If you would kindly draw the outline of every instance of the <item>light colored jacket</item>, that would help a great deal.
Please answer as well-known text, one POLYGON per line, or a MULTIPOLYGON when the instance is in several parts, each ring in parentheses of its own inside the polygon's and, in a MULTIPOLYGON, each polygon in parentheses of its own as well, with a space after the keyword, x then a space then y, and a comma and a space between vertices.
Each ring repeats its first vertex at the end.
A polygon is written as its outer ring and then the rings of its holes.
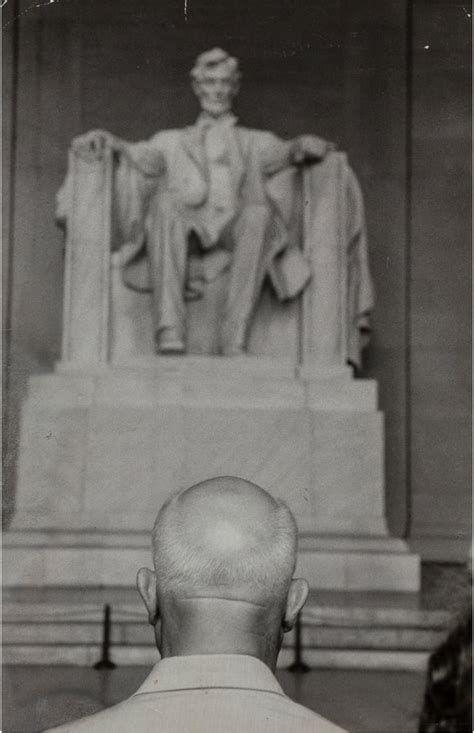
POLYGON ((230 733, 344 733, 340 728, 308 709, 291 701, 283 692, 275 677, 265 664, 253 657, 242 655, 196 655, 167 658, 158 662, 137 692, 130 699, 97 714, 54 729, 56 733, 209 733, 217 732, 230 733))

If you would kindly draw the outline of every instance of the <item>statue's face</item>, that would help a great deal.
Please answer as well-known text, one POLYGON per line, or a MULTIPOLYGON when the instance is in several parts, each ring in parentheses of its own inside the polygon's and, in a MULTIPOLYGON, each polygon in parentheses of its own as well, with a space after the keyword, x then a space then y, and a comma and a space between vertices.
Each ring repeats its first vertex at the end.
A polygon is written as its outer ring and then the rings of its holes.
POLYGON ((236 85, 233 76, 224 65, 207 70, 204 77, 201 80, 193 82, 193 88, 199 99, 202 109, 209 114, 215 117, 220 116, 230 111, 232 104, 232 99, 236 92, 236 85))

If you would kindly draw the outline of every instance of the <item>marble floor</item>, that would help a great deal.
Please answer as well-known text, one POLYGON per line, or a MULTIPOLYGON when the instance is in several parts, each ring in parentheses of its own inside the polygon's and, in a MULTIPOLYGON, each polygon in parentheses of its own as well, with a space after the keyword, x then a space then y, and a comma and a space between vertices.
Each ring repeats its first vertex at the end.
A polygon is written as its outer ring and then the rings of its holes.
MULTIPOLYGON (((313 709, 352 733, 416 733, 418 714, 424 689, 424 675, 419 673, 351 670, 314 670, 306 674, 294 674, 281 669, 277 674, 287 694, 295 700, 313 709)), ((143 667, 121 667, 111 671, 99 671, 82 667, 44 667, 8 666, 3 669, 3 733, 31 733, 96 711, 124 699, 137 689, 149 670, 143 667)))

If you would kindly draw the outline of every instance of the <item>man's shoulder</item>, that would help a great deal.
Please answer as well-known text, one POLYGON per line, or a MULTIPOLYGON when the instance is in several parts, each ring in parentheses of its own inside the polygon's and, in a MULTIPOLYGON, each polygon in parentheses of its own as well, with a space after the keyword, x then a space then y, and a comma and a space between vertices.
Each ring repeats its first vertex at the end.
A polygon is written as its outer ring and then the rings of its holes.
POLYGON ((127 721, 130 726, 129 714, 131 709, 130 702, 132 697, 113 706, 93 714, 48 730, 43 733, 97 733, 107 731, 112 731, 119 733, 126 730, 127 721))
POLYGON ((184 130, 188 128, 175 128, 169 129, 162 130, 154 134, 149 140, 149 144, 159 146, 169 146, 177 143, 180 139, 184 130))
POLYGON ((184 718, 193 720, 196 726, 195 731, 211 730, 216 711, 227 717, 229 731, 246 729, 252 721, 262 731, 276 733, 291 731, 302 733, 345 733, 342 729, 316 713, 281 694, 276 695, 265 691, 232 690, 228 691, 212 687, 196 698, 196 690, 190 690, 161 694, 136 695, 115 706, 85 718, 51 729, 45 733, 103 733, 108 730, 117 733, 128 733, 132 731, 147 733, 156 729, 157 722, 161 724, 165 730, 174 730, 174 725, 184 718))
POLYGON ((308 708, 300 704, 295 702, 285 695, 280 697, 279 703, 272 702, 276 712, 279 711, 282 718, 290 719, 294 721, 298 721, 298 731, 302 733, 345 733, 345 731, 338 726, 322 716, 308 708))
POLYGON ((268 130, 252 128, 247 127, 239 125, 237 125, 235 130, 238 130, 239 134, 252 140, 257 141, 266 140, 270 137, 274 138, 276 137, 274 133, 268 130))

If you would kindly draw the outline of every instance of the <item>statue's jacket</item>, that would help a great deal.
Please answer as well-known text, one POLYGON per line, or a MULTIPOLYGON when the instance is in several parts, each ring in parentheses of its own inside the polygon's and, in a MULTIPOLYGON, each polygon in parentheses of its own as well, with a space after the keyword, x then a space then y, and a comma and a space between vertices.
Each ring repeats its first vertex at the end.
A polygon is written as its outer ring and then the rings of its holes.
MULTIPOLYGON (((149 141, 128 146, 126 154, 121 157, 115 180, 115 192, 119 205, 116 210, 120 220, 120 236, 123 241, 135 244, 124 266, 124 283, 134 289, 147 291, 152 289, 145 257, 146 253, 147 229, 153 225, 153 207, 149 206, 152 196, 170 195, 183 210, 198 210, 206 205, 209 183, 209 173, 200 128, 195 125, 181 130, 169 130, 158 133, 149 141)), ((302 290, 310 276, 309 266, 301 256, 298 269, 293 265, 293 279, 284 290, 283 279, 278 277, 279 269, 270 265, 278 258, 283 266, 285 252, 294 242, 290 242, 292 225, 295 170, 290 167, 291 142, 281 140, 270 132, 234 126, 229 130, 228 141, 229 168, 233 191, 240 210, 246 207, 264 207, 271 210, 270 223, 265 232, 265 243, 257 242, 256 246, 265 248, 268 273, 280 300, 292 297, 302 290), (284 186, 272 186, 272 180, 285 171, 284 186)))

